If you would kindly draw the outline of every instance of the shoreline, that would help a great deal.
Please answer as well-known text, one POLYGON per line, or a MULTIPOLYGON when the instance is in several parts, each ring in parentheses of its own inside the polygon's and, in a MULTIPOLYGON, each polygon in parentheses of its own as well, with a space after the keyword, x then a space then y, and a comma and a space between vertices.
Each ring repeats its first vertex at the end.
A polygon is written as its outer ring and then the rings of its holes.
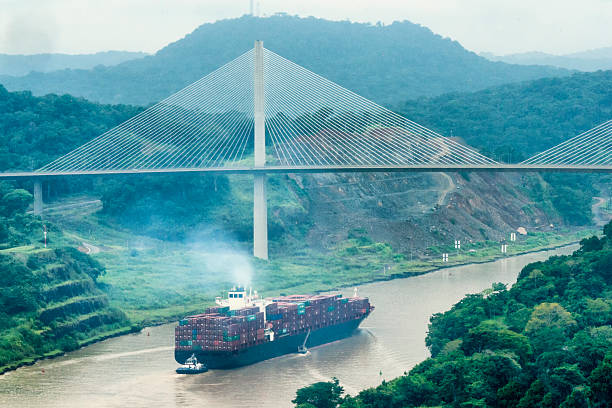
POLYGON ((121 329, 88 339, 81 343, 77 349, 68 351, 58 350, 52 351, 44 355, 23 360, 14 363, 6 366, 0 367, 0 378, 5 374, 26 366, 31 366, 40 361, 60 357, 72 351, 75 351, 96 343, 101 342, 108 339, 122 336, 138 332, 143 329, 139 327, 125 327, 127 328, 121 329))
POLYGON ((349 288, 356 285, 362 285, 399 279, 405 279, 420 276, 442 270, 452 268, 472 265, 476 265, 496 262, 503 259, 507 259, 540 252, 550 251, 567 247, 579 244, 580 241, 574 241, 568 243, 547 247, 519 252, 508 256, 501 256, 479 261, 477 260, 440 266, 436 266, 432 269, 416 272, 412 272, 396 273, 386 276, 351 284, 343 285, 326 290, 316 291, 316 293, 320 293, 349 288))
MULTIPOLYGON (((512 258, 529 254, 554 250, 563 248, 578 244, 578 240, 573 242, 524 251, 507 256, 497 256, 490 259, 456 263, 442 266, 436 266, 431 269, 415 272, 394 273, 387 276, 376 278, 316 291, 313 293, 323 293, 372 283, 389 281, 399 279, 406 279, 419 276, 446 269, 465 266, 482 264, 495 262, 505 258, 512 258)), ((78 349, 67 351, 63 351, 59 350, 50 352, 42 356, 29 358, 6 366, 0 367, 0 377, 9 372, 14 371, 22 367, 34 365, 38 361, 50 359, 62 356, 71 351, 74 351, 105 340, 139 332, 146 327, 155 327, 170 323, 175 321, 175 315, 156 322, 151 322, 144 325, 136 325, 98 336, 92 338, 80 343, 78 349)))

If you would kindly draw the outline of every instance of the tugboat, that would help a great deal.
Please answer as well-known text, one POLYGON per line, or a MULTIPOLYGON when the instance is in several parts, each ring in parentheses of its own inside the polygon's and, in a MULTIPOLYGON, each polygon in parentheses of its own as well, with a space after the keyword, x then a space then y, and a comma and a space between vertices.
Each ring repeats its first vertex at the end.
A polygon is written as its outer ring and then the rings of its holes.
POLYGON ((197 374, 207 372, 208 368, 202 363, 198 363, 197 359, 193 353, 185 362, 182 366, 176 369, 177 374, 197 374))

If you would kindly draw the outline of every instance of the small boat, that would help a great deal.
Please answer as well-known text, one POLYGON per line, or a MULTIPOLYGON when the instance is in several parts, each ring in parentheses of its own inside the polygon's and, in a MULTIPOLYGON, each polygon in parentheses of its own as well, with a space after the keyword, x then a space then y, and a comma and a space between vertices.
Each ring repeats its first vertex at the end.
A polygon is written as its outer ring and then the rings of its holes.
POLYGON ((203 364, 198 362, 194 354, 192 354, 185 362, 182 366, 176 369, 177 374, 197 374, 207 372, 208 368, 203 364))

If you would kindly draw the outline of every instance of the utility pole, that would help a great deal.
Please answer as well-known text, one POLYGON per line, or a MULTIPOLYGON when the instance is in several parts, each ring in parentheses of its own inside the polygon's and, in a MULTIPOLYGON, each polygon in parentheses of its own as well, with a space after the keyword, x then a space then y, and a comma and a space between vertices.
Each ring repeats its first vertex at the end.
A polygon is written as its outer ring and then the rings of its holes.
MULTIPOLYGON (((264 167, 266 162, 265 143, 264 80, 263 41, 255 41, 254 97, 254 167, 264 167)), ((254 220, 253 224, 254 230, 254 256, 261 259, 268 260, 268 241, 267 218, 266 177, 263 173, 254 175, 254 220)))

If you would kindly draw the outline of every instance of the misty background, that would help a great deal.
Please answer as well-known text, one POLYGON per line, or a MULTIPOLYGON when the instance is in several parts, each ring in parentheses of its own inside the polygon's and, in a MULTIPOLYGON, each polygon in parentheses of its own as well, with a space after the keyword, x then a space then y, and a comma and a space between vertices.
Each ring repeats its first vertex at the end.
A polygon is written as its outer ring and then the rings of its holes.
MULTIPOLYGON (((541 0, 536 2, 525 0, 501 0, 497 1, 477 0, 408 0, 384 0, 373 2, 369 0, 311 0, 307 2, 291 0, 255 0, 255 9, 262 16, 283 12, 304 17, 313 16, 328 19, 387 24, 397 21, 407 20, 428 27, 436 33, 460 42, 466 48, 475 52, 490 52, 496 55, 538 51, 559 55, 610 46, 609 23, 612 19, 612 0, 541 0)), ((138 51, 153 53, 169 43, 178 40, 203 23, 249 14, 250 0, 227 1, 223 0, 108 0, 103 2, 91 0, 0 0, 0 53, 17 54, 50 53, 91 53, 110 50, 138 51)))

